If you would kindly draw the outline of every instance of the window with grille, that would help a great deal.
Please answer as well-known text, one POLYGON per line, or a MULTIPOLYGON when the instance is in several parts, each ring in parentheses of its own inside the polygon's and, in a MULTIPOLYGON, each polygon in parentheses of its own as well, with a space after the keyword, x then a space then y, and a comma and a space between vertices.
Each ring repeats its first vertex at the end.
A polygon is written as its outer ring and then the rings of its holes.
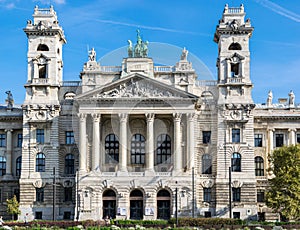
POLYGON ((212 157, 208 154, 204 154, 202 157, 202 174, 211 174, 212 172, 212 157))
POLYGON ((65 174, 74 174, 75 164, 74 155, 72 154, 67 154, 65 157, 65 174))
POLYGON ((262 147, 262 134, 254 134, 254 141, 255 147, 262 147))
POLYGON ((232 188, 232 201, 235 202, 240 202, 241 200, 241 188, 232 188))
POLYGON ((132 136, 131 143, 131 163, 134 164, 145 164, 145 139, 143 135, 139 134, 135 134, 132 136))
POLYGON ((118 137, 114 134, 110 134, 106 136, 105 141, 105 163, 110 163, 119 162, 119 142, 118 137))
POLYGON ((36 188, 36 201, 39 202, 44 202, 44 188, 36 188))
POLYGON ((258 156, 256 157, 255 158, 255 175, 258 176, 264 176, 264 161, 262 157, 258 156))
POLYGON ((6 174, 6 158, 2 156, 0 156, 0 176, 2 176, 6 174))
POLYGON ((36 142, 42 144, 44 143, 44 129, 36 129, 36 142))
POLYGON ((265 202, 265 191, 264 190, 258 189, 257 192, 257 202, 265 202))
POLYGON ((203 144, 209 144, 211 141, 211 131, 203 131, 202 134, 202 138, 203 144))
POLYGON ((20 158, 19 156, 16 160, 16 176, 18 176, 18 178, 21 174, 22 159, 21 155, 20 158))
POLYGON ((162 164, 162 163, 166 164, 170 164, 171 162, 171 139, 169 135, 165 134, 162 134, 157 137, 157 141, 156 158, 156 163, 158 164, 162 164))
POLYGON ((66 141, 65 139, 66 142, 64 143, 69 144, 74 144, 75 142, 74 136, 74 132, 72 131, 66 131, 65 134, 66 141))
POLYGON ((22 134, 18 134, 17 137, 17 147, 22 147, 23 137, 23 135, 22 134))
POLYGON ((36 172, 45 172, 45 155, 42 153, 38 153, 36 156, 36 172))
POLYGON ((240 129, 232 129, 232 142, 235 143, 240 143, 240 129))
POLYGON ((210 202, 211 200, 211 188, 203 188, 203 201, 206 202, 210 202))
POLYGON ((0 134, 0 147, 6 147, 6 134, 0 134))
POLYGON ((284 144, 284 135, 282 134, 275 134, 275 141, 276 147, 282 147, 284 144))
POLYGON ((235 152, 235 153, 232 154, 231 161, 231 168, 232 172, 241 172, 241 156, 240 154, 235 152))

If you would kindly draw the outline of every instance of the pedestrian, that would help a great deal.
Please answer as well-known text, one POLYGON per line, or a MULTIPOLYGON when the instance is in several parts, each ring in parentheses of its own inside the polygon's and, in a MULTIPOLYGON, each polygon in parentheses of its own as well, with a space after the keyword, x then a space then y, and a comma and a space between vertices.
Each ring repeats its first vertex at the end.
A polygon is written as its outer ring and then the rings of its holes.
POLYGON ((3 218, 4 217, 0 216, 0 226, 3 226, 4 220, 3 222, 3 218))

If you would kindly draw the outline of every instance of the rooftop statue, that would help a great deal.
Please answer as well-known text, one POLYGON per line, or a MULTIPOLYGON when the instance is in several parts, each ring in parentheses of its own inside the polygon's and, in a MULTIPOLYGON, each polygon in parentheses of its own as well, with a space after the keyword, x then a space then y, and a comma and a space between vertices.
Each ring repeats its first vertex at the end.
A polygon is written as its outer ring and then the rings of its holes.
POLYGON ((5 92, 7 95, 7 99, 5 100, 7 104, 7 108, 11 109, 13 106, 14 101, 11 91, 7 91, 5 92))
POLYGON ((148 55, 148 41, 143 41, 140 35, 140 31, 138 29, 137 32, 137 42, 133 49, 132 41, 130 40, 128 40, 128 47, 127 49, 128 53, 128 57, 133 57, 140 58, 147 57, 148 55))
POLYGON ((96 52, 94 48, 92 48, 89 52, 89 61, 96 61, 96 52))

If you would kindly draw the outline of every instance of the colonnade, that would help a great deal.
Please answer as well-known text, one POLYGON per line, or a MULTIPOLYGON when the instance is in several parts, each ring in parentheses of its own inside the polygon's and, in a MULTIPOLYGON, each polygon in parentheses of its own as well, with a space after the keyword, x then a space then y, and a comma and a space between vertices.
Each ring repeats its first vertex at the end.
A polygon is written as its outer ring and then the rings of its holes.
MULTIPOLYGON (((126 173, 128 164, 127 160, 128 148, 127 144, 128 142, 128 122, 130 114, 126 113, 118 113, 119 123, 119 165, 118 170, 126 173)), ((183 167, 182 162, 183 162, 182 149, 182 133, 181 126, 183 113, 174 113, 173 116, 174 133, 173 148, 173 153, 172 153, 174 161, 173 170, 176 172, 181 172, 183 167)), ((155 113, 146 113, 145 116, 147 123, 146 143, 145 166, 145 171, 154 171, 154 162, 155 146, 154 135, 155 113)), ((101 114, 97 113, 90 113, 93 122, 92 147, 91 155, 92 163, 92 170, 101 169, 100 156, 101 152, 100 147, 100 131, 101 114)), ((87 113, 79 113, 79 148, 80 154, 79 165, 80 171, 87 171, 87 131, 87 113)), ((195 114, 193 113, 186 114, 187 128, 186 132, 187 136, 186 140, 187 142, 187 166, 189 170, 194 166, 194 140, 195 142, 194 133, 194 122, 195 114)))

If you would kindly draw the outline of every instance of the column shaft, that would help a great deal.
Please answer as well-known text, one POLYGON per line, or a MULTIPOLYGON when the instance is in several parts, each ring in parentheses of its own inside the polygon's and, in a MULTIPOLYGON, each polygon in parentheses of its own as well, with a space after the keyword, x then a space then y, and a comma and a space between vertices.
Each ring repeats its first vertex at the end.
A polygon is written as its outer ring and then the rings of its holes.
POLYGON ((12 163, 11 161, 12 157, 12 130, 6 130, 7 133, 6 134, 7 141, 6 146, 6 173, 7 175, 11 175, 12 173, 11 167, 12 163))
POLYGON ((191 170, 194 166, 194 120, 195 114, 193 113, 189 113, 191 114, 187 114, 187 149, 188 153, 187 162, 188 170, 191 170))
POLYGON ((79 141, 80 161, 79 163, 80 171, 86 171, 86 148, 87 144, 86 135, 86 114, 79 113, 79 120, 80 124, 79 128, 80 130, 79 137, 79 141))
POLYGON ((99 163, 100 165, 100 130, 99 126, 100 120, 101 115, 99 114, 92 114, 93 120, 93 142, 92 157, 93 161, 92 168, 94 170, 100 170, 99 163))
POLYGON ((123 114, 119 114, 120 122, 120 145, 119 143, 120 148, 119 165, 120 166, 119 171, 127 171, 127 126, 128 114, 121 113, 123 114))
POLYGON ((175 172, 180 172, 182 168, 182 158, 181 139, 181 118, 182 114, 178 113, 174 113, 176 114, 173 114, 174 120, 174 155, 175 153, 174 160, 174 168, 175 172))
POLYGON ((154 169, 154 117, 155 115, 151 113, 147 113, 149 114, 146 114, 147 122, 147 145, 146 166, 146 170, 153 171, 154 169))

